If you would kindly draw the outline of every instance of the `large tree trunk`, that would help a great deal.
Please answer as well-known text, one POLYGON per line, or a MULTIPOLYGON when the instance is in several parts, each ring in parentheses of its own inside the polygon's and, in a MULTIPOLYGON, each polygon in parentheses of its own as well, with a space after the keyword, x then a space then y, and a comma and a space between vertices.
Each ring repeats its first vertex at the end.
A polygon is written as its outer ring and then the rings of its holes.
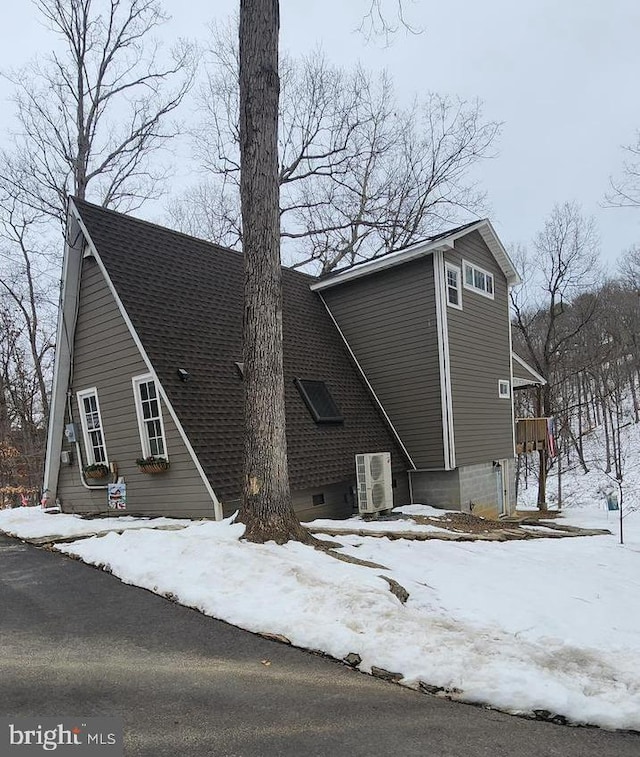
POLYGON ((245 538, 256 543, 272 540, 282 544, 290 539, 311 540, 294 515, 289 488, 285 430, 284 384, 282 354, 282 316, 277 135, 279 86, 278 65, 279 0, 240 0, 240 119, 241 197, 245 281, 243 322, 245 407, 244 487, 239 519, 246 524, 245 538))

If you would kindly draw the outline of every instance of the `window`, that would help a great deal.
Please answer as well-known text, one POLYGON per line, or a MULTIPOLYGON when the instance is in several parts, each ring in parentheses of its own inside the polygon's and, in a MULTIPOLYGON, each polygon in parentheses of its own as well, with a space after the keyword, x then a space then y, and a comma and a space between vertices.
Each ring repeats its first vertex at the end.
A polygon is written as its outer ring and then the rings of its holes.
POLYGON ((510 398, 510 382, 506 380, 499 380, 498 383, 499 394, 499 398, 510 398))
POLYGON ((312 380, 303 380, 296 378, 295 383, 307 407, 311 413, 313 418, 316 423, 339 423, 343 422, 343 418, 324 381, 312 380))
POLYGON ((445 264, 446 287, 447 293, 447 303, 451 306, 462 310, 461 284, 460 280, 461 276, 461 272, 459 267, 446 263, 445 264))
POLYGON ((107 463, 107 454, 96 387, 91 388, 77 393, 77 397, 87 460, 87 464, 107 463))
POLYGON ((494 278, 492 274, 465 261, 464 264, 464 287, 479 293, 489 298, 494 299, 494 278))
POLYGON ((159 397, 154 379, 149 375, 133 378, 133 384, 139 428, 140 432, 143 457, 154 456, 167 458, 165 437, 159 397))

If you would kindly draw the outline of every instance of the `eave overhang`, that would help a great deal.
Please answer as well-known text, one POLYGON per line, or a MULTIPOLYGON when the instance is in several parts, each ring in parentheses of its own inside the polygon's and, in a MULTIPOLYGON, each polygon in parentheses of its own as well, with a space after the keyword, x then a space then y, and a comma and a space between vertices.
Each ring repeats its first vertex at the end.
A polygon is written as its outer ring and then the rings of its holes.
POLYGON ((472 225, 446 236, 441 236, 434 240, 429 240, 421 242, 396 252, 391 252, 384 256, 333 274, 310 285, 311 291, 320 291, 406 263, 432 254, 437 250, 451 250, 456 240, 476 231, 480 234, 490 250, 504 274, 510 287, 521 283, 521 280, 512 261, 489 220, 484 219, 472 225))

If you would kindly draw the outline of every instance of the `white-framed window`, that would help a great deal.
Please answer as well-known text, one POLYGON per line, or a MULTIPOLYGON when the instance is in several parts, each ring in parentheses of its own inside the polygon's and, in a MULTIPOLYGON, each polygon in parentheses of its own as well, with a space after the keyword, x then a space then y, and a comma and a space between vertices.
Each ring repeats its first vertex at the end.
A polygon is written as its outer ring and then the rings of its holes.
POLYGON ((494 299, 494 278, 493 274, 466 261, 463 261, 464 275, 464 287, 491 299, 494 299))
POLYGON ((165 434, 159 398, 155 381, 150 373, 132 379, 143 457, 155 456, 168 459, 165 434))
POLYGON ((511 395, 510 390, 510 382, 507 380, 498 380, 498 394, 499 398, 509 399, 511 395))
POLYGON ((445 277, 447 304, 458 309, 462 309, 461 276, 461 269, 457 266, 453 265, 449 263, 445 263, 445 277))
POLYGON ((96 387, 77 392, 77 398, 85 448, 86 464, 107 463, 108 459, 98 398, 96 387))

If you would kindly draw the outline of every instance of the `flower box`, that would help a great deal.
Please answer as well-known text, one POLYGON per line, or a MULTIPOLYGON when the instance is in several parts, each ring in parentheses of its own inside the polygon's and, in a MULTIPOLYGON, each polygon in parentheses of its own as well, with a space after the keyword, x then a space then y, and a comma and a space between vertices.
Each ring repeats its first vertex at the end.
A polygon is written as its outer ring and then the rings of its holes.
POLYGON ((84 467, 84 474, 85 478, 90 479, 103 479, 109 475, 109 468, 106 464, 102 464, 94 464, 88 465, 84 467))
POLYGON ((155 474, 164 472, 169 469, 169 461, 163 458, 157 457, 151 457, 147 458, 143 458, 136 460, 136 464, 141 472, 149 474, 155 474))

